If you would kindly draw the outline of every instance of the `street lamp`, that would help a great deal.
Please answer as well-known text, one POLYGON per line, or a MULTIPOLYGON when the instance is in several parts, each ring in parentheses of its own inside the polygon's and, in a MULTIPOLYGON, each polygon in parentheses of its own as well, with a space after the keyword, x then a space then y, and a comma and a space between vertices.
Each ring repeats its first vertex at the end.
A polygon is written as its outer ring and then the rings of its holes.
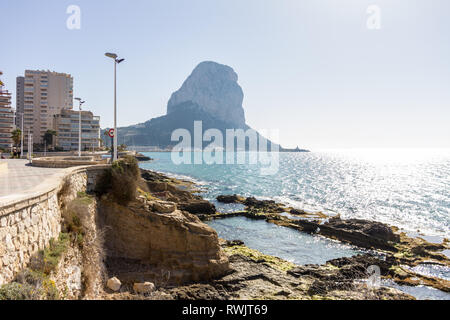
POLYGON ((75 98, 79 103, 79 140, 78 153, 78 157, 81 157, 81 109, 82 111, 81 107, 85 102, 84 100, 83 102, 81 98, 75 98))
POLYGON ((116 66, 125 60, 124 58, 118 59, 118 58, 117 54, 113 53, 105 53, 105 56, 113 59, 114 61, 114 132, 113 145, 114 143, 113 159, 111 160, 115 161, 118 159, 117 150, 117 101, 116 103, 117 98, 116 89, 117 89, 116 80, 116 66))
POLYGON ((30 126, 28 129, 28 153, 29 163, 32 163, 33 147, 33 135, 32 137, 30 130, 30 126))

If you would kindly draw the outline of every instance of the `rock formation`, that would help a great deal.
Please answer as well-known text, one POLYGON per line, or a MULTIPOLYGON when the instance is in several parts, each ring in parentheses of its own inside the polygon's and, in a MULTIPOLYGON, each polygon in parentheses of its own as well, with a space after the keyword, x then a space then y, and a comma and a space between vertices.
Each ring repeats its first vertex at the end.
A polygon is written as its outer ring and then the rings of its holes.
MULTIPOLYGON (((204 61, 197 65, 189 77, 185 80, 180 89, 172 94, 167 105, 167 114, 150 120, 140 124, 119 128, 120 141, 127 145, 142 146, 157 146, 161 148, 169 148, 176 145, 179 141, 171 141, 171 135, 174 130, 182 128, 188 130, 193 138, 194 132, 194 121, 201 121, 203 131, 210 129, 218 129, 225 138, 226 129, 251 129, 245 122, 245 118, 243 106, 243 91, 237 82, 239 77, 231 67, 211 61, 204 61)), ((277 147, 281 151, 290 151, 294 152, 307 151, 303 149, 284 149, 269 141, 268 151, 277 147)), ((106 146, 110 145, 110 139, 103 136, 106 146)), ((245 149, 249 149, 250 145, 246 144, 245 149)), ((210 143, 204 143, 204 147, 210 143)))
POLYGON ((245 121, 244 110, 242 106, 243 98, 243 91, 237 82, 238 76, 231 67, 210 61, 204 61, 199 64, 185 81, 179 90, 173 93, 167 105, 167 115, 182 107, 184 102, 191 102, 198 105, 201 110, 209 113, 219 120, 233 124, 237 128, 241 128, 245 126, 245 121))
POLYGON ((148 210, 136 203, 131 203, 125 207, 108 200, 99 202, 99 215, 101 223, 106 231, 105 236, 105 244, 108 258, 107 268, 122 281, 134 282, 138 279, 155 281, 163 274, 167 274, 169 283, 178 284, 186 282, 207 280, 224 274, 228 269, 228 259, 220 248, 217 233, 210 227, 203 223, 195 216, 183 211, 177 210, 170 213, 161 213, 148 210))

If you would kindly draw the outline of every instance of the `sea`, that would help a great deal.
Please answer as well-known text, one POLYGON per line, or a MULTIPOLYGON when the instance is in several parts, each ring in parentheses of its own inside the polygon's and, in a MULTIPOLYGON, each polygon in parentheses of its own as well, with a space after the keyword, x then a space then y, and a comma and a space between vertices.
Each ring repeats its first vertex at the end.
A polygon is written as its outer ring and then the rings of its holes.
MULTIPOLYGON (((191 152, 185 156, 185 163, 179 163, 180 155, 169 152, 145 152, 153 161, 139 163, 142 168, 158 171, 177 178, 194 181, 202 196, 215 204, 218 211, 227 212, 241 210, 244 206, 237 204, 220 204, 215 199, 220 194, 234 194, 274 200, 305 211, 326 213, 332 216, 339 215, 343 218, 359 218, 383 222, 398 227, 411 236, 420 236, 431 242, 441 242, 445 238, 450 238, 450 149, 353 149, 349 150, 324 150, 312 152, 280 153, 275 158, 277 170, 269 170, 271 174, 260 170, 269 166, 268 161, 252 161, 249 153, 230 155, 235 161, 226 162, 227 154, 222 154, 224 160, 214 163, 201 152, 191 152), (244 163, 237 159, 245 159, 244 163)), ((361 249, 316 235, 307 234, 259 220, 254 220, 243 217, 234 217, 206 222, 217 231, 219 237, 229 240, 242 240, 249 247, 297 264, 322 264, 329 260, 361 253, 361 249)), ((425 286, 401 286, 389 280, 382 279, 382 285, 399 289, 420 299, 450 300, 450 294, 425 286)), ((418 272, 450 280, 450 268, 424 264, 418 272)), ((449 250, 445 250, 444 254, 449 255, 449 250)))
MULTIPOLYGON (((359 218, 383 222, 396 226, 412 234, 419 234, 429 237, 428 239, 450 238, 450 149, 349 149, 347 150, 329 150, 313 152, 279 153, 278 170, 273 174, 262 174, 261 168, 268 165, 258 163, 228 164, 190 163, 174 163, 171 152, 150 152, 144 154, 154 159, 150 162, 140 163, 142 168, 154 170, 194 181, 202 188, 204 198, 214 201, 218 194, 236 194, 264 199, 272 199, 306 211, 319 211, 333 215, 339 214, 344 218, 359 218)), ((191 152, 193 160, 195 152, 191 152)))

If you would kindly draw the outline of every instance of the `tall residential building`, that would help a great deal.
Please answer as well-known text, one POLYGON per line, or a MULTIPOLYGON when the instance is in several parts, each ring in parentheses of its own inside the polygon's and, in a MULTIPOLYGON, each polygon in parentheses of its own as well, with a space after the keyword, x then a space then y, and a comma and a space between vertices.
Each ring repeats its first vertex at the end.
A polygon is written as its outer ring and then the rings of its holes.
MULTIPOLYGON (((53 119, 53 129, 57 132, 56 141, 56 145, 66 151, 71 150, 78 150, 79 138, 79 111, 62 109, 60 114, 55 115, 53 119)), ((81 111, 81 151, 88 151, 100 147, 100 117, 94 116, 92 112, 88 111, 81 111)))
MULTIPOLYGON (((12 132, 14 128, 14 113, 11 107, 11 93, 4 89, 4 85, 0 78, 0 148, 7 149, 11 148, 13 142, 11 138, 12 132)), ((0 76, 3 74, 0 70, 0 76)))
MULTIPOLYGON (((43 143, 43 136, 48 129, 52 129, 53 120, 53 116, 60 113, 63 110, 69 110, 73 108, 73 80, 72 76, 68 74, 49 71, 42 71, 26 70, 24 77, 17 77, 16 81, 17 89, 17 98, 16 96, 18 117, 17 123, 20 128, 21 117, 20 113, 23 113, 24 121, 24 133, 27 134, 29 129, 33 136, 33 143, 43 143)), ((24 139, 25 143, 29 139, 24 139)))
POLYGON ((17 113, 16 118, 16 126, 21 129, 21 123, 24 105, 24 77, 20 76, 16 78, 16 109, 17 113))

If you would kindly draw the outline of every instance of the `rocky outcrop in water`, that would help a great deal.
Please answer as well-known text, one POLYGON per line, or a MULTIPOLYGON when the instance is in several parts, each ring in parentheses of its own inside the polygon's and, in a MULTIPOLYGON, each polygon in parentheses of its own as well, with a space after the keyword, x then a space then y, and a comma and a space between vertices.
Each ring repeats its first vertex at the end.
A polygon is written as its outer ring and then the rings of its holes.
MULTIPOLYGON (((446 292, 450 292, 450 281, 439 277, 429 276, 412 271, 410 267, 433 265, 444 268, 450 267, 450 259, 442 252, 449 249, 449 242, 446 238, 442 243, 431 243, 419 237, 411 238, 396 228, 380 222, 360 219, 342 219, 338 216, 331 217, 321 212, 307 212, 300 209, 289 207, 271 200, 259 200, 252 197, 244 198, 237 195, 222 195, 217 197, 218 201, 225 203, 238 203, 245 204, 245 210, 236 212, 224 213, 217 213, 213 215, 198 215, 203 219, 218 219, 237 216, 242 216, 253 219, 263 219, 267 222, 313 234, 317 234, 362 248, 378 251, 383 255, 383 259, 367 255, 337 259, 327 262, 332 265, 338 267, 351 268, 345 265, 352 265, 352 271, 355 276, 361 277, 364 270, 370 265, 376 265, 380 267, 382 276, 393 280, 398 284, 405 285, 425 285, 446 292)), ((325 287, 332 288, 338 279, 333 277, 315 283, 314 287, 320 291, 325 287)), ((303 267, 297 267, 297 274, 299 269, 304 271, 303 267)), ((307 267, 308 273, 312 270, 307 267)), ((317 291, 313 288, 312 293, 317 291)), ((320 278, 320 274, 315 274, 320 278)))
POLYGON ((237 128, 243 128, 245 124, 244 110, 242 106, 243 98, 243 93, 242 89, 237 82, 238 76, 231 67, 211 61, 204 61, 199 64, 185 81, 179 90, 173 93, 167 105, 167 114, 174 112, 186 102, 191 102, 199 106, 201 110, 209 113, 219 120, 233 124, 237 128))
MULTIPOLYGON (((171 296, 176 299, 247 299, 251 300, 260 299, 282 300, 287 299, 309 300, 332 299, 351 299, 402 300, 414 298, 395 289, 383 287, 379 288, 372 288, 357 280, 364 279, 368 276, 358 257, 348 258, 346 264, 341 267, 336 267, 329 262, 323 265, 315 265, 297 266, 281 259, 265 255, 251 249, 240 243, 226 242, 221 244, 229 255, 230 265, 232 272, 207 284, 195 284, 177 287, 169 291, 171 296)), ((377 259, 373 257, 372 262, 377 263, 377 259)))
MULTIPOLYGON (((218 129, 225 138, 226 129, 240 129, 247 130, 252 129, 246 124, 243 106, 243 91, 237 82, 239 77, 231 67, 211 61, 204 61, 197 65, 179 89, 172 94, 167 105, 167 114, 136 125, 119 128, 120 141, 127 145, 142 146, 157 146, 163 149, 170 149, 179 142, 171 140, 171 134, 177 129, 186 129, 194 137, 194 122, 201 121, 203 132, 209 129, 218 129)), ((305 152, 305 149, 285 149, 267 140, 267 151, 274 150, 294 152, 305 152)), ((110 138, 103 137, 106 146, 110 145, 110 138)), ((248 150, 251 145, 247 142, 244 148, 248 150)), ((202 148, 206 147, 211 142, 204 142, 202 148)), ((258 139, 263 138, 256 132, 258 139)), ((190 147, 194 148, 193 142, 190 147)), ((249 132, 255 133, 254 130, 249 132)))

